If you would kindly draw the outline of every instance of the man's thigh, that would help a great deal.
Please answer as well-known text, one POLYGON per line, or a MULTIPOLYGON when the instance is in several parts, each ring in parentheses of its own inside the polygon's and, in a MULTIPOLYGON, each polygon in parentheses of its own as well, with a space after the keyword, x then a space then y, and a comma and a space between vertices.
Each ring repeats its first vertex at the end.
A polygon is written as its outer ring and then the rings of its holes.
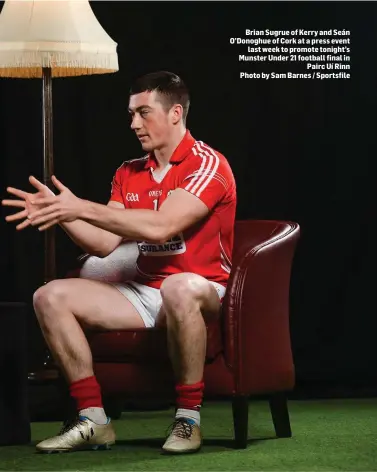
POLYGON ((54 281, 43 288, 47 289, 50 284, 50 289, 57 299, 63 303, 65 308, 69 309, 84 328, 112 330, 139 328, 145 327, 143 320, 134 306, 119 290, 112 285, 104 282, 92 280, 74 278, 72 279, 63 279, 54 281))

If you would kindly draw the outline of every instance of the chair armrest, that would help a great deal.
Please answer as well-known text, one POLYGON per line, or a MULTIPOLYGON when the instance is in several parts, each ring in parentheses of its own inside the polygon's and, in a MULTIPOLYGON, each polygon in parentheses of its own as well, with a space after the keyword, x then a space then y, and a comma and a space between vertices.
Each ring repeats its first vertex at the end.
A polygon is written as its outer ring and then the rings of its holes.
POLYGON ((233 260, 233 267, 228 286, 224 310, 225 359, 229 367, 233 370, 237 392, 241 394, 261 393, 275 390, 277 385, 283 385, 288 389, 292 388, 294 383, 294 369, 290 338, 289 309, 290 278, 293 258, 300 231, 298 224, 289 222, 253 221, 252 226, 256 229, 258 224, 275 224, 269 233, 263 233, 263 240, 256 242, 255 238, 242 237, 233 260))

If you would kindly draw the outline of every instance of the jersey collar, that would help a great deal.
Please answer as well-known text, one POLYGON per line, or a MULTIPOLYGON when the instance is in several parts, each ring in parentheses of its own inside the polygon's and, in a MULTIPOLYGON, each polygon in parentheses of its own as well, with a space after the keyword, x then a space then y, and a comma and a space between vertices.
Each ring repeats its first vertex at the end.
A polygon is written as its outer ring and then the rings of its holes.
MULTIPOLYGON (((181 141, 176 148, 171 157, 169 163, 178 163, 182 161, 187 157, 191 150, 195 142, 195 140, 188 129, 185 134, 181 141)), ((153 152, 147 155, 149 156, 145 164, 145 168, 151 168, 155 169, 157 163, 153 152)))

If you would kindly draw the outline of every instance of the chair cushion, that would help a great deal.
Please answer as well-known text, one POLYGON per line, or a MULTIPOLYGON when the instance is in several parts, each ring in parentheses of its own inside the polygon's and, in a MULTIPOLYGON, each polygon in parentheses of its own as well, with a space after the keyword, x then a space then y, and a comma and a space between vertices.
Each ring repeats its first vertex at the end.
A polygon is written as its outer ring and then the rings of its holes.
MULTIPOLYGON (((96 332, 88 336, 89 343, 92 351, 94 362, 146 362, 159 363, 169 361, 167 346, 167 337, 166 330, 161 328, 143 328, 135 329, 106 332, 96 332)), ((220 322, 208 324, 207 329, 207 347, 206 362, 210 362, 217 357, 218 354, 222 352, 222 341, 221 337, 220 322)))

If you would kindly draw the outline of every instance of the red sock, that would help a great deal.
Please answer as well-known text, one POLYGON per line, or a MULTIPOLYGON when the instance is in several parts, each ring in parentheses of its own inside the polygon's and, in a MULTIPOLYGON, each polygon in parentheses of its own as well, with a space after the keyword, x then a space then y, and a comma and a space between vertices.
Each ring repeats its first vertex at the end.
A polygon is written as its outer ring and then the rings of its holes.
POLYGON ((188 385, 186 384, 176 384, 176 391, 177 395, 176 406, 177 408, 188 409, 199 411, 201 407, 203 396, 204 386, 204 382, 202 381, 197 383, 188 385))
POLYGON ((78 411, 91 407, 98 407, 103 408, 101 393, 101 389, 94 375, 90 377, 84 378, 74 382, 69 387, 71 396, 75 399, 78 411))

